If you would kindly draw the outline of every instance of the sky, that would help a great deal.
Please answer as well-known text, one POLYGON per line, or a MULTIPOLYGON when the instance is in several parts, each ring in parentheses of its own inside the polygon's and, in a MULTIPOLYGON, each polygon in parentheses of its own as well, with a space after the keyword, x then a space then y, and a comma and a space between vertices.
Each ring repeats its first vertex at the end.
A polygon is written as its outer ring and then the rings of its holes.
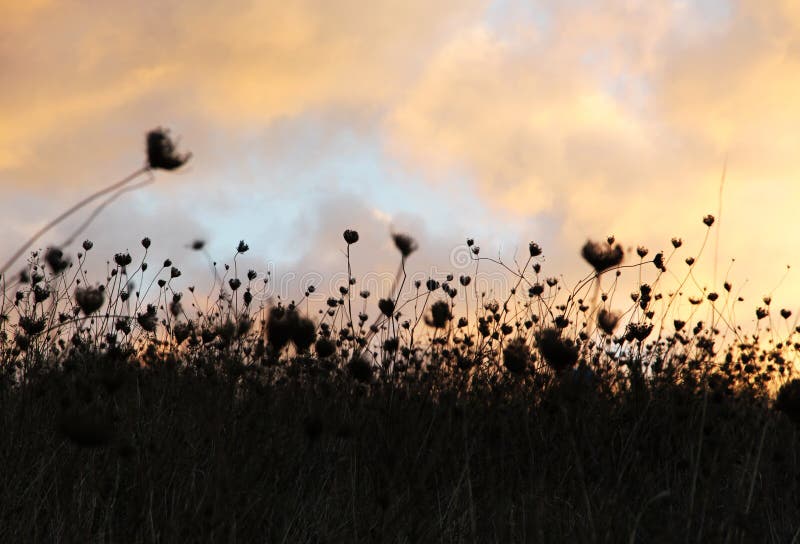
MULTIPOLYGON (((178 172, 156 172, 154 183, 111 204, 86 233, 101 264, 122 249, 141 254, 140 238, 153 238, 152 259, 170 258, 184 269, 186 284, 209 272, 206 260, 186 247, 195 238, 206 240, 213 259, 230 262, 240 238, 251 246, 241 263, 286 279, 278 291, 295 298, 312 279, 326 291, 344 269, 342 230, 357 229, 362 239, 353 249, 354 272, 393 277, 399 259, 388 233, 409 232, 421 244, 408 266, 425 274, 462 273, 465 238, 474 236, 484 255, 523 258, 532 239, 543 247, 545 273, 577 280, 590 270, 579 254, 583 242, 613 234, 626 247, 668 251, 674 235, 686 242, 673 267, 698 249, 706 232, 702 216, 718 216, 696 274, 701 285, 718 291, 731 263, 729 278, 755 307, 772 290, 775 304, 800 310, 800 283, 786 267, 800 265, 800 159, 800 4, 791 0, 605 0, 466 0, 358 2, 354 0, 164 1, 0 0, 0 214, 5 232, 0 253, 9 256, 26 237, 77 200, 140 167, 144 159, 144 133, 157 126, 168 127, 193 159, 178 172)), ((42 239, 40 247, 62 241, 84 214, 42 239)))

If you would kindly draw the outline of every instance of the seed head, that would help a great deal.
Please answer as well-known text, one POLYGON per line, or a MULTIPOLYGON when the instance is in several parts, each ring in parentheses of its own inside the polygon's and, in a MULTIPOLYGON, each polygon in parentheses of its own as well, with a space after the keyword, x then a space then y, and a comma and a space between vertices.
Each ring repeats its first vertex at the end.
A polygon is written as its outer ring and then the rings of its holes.
POLYGON ((612 335, 620 319, 620 314, 608 310, 603 307, 598 313, 597 322, 600 329, 608 335, 612 335))
POLYGON ((281 351, 291 340, 291 326, 286 316, 286 310, 280 305, 270 309, 266 327, 266 333, 267 339, 271 347, 277 352, 281 351))
POLYGON ((625 336, 626 340, 631 341, 636 340, 640 342, 644 341, 649 336, 653 329, 653 323, 629 323, 627 327, 625 336))
POLYGON ((151 169, 175 170, 183 165, 191 158, 192 154, 188 153, 181 154, 177 152, 175 144, 169 135, 169 131, 160 127, 148 132, 147 137, 147 154, 148 164, 151 169))
POLYGON ((321 358, 325 358, 330 356, 334 354, 336 350, 336 346, 334 342, 327 338, 321 338, 316 341, 315 346, 315 351, 317 356, 321 358))
POLYGON ((544 293, 544 287, 541 283, 537 283, 535 284, 529 288, 528 293, 530 297, 539 296, 544 293))
POLYGON ((157 307, 151 304, 148 304, 146 311, 137 315, 137 321, 143 330, 151 333, 156 331, 157 325, 157 307))
POLYGON ((348 229, 343 232, 344 239, 348 245, 355 244, 359 239, 359 235, 357 231, 348 229))
POLYGON ((44 331, 46 324, 46 318, 32 318, 27 316, 19 317, 18 325, 30 338, 37 335, 44 331))
POLYGON ((316 327, 313 321, 308 318, 300 316, 298 312, 295 310, 287 313, 290 319, 290 338, 295 347, 298 352, 303 353, 307 351, 316 340, 316 327))
POLYGON ((395 309, 395 305, 393 300, 389 298, 379 299, 378 306, 381 312, 387 317, 391 317, 393 314, 395 309))
POLYGON ((70 265, 69 259, 65 257, 63 252, 60 248, 54 247, 49 247, 45 253, 45 260, 53 274, 59 274, 68 268, 70 265))
POLYGON ((75 298, 76 302, 85 315, 87 316, 92 314, 101 308, 104 302, 104 289, 102 285, 98 287, 78 287, 75 291, 75 298))
POLYGON ((595 270, 597 274, 619 265, 623 261, 624 254, 622 246, 618 244, 615 246, 609 246, 589 240, 583 247, 581 252, 582 256, 595 270))
POLYGON ((193 325, 190 323, 177 322, 173 327, 172 333, 178 345, 179 345, 189 337, 193 330, 193 325))
POLYGON ((430 326, 439 329, 444 329, 453 317, 448 303, 440 300, 433 303, 430 309, 430 316, 425 315, 425 322, 430 326))
POLYGON ((715 219, 713 215, 709 214, 703 218, 703 222, 707 227, 711 227, 715 221, 715 219))
POLYGON ((505 367, 513 374, 522 374, 528 366, 531 360, 531 356, 530 349, 523 338, 515 338, 503 349, 503 362, 505 367))
POLYGON ((407 234, 395 233, 392 236, 395 245, 400 252, 403 258, 406 258, 418 248, 417 242, 412 237, 407 234))
POLYGON ((556 372, 560 373, 567 369, 572 367, 577 362, 578 356, 578 349, 574 342, 570 339, 562 338, 560 331, 554 328, 547 328, 542 330, 536 335, 537 345, 540 352, 546 363, 556 372))
POLYGON ((348 370, 351 376, 361 383, 367 383, 371 381, 373 373, 372 365, 367 360, 360 356, 354 356, 348 364, 348 370))
POLYGON ((114 255, 114 260, 117 266, 124 267, 132 263, 132 259, 129 253, 118 253, 114 255))

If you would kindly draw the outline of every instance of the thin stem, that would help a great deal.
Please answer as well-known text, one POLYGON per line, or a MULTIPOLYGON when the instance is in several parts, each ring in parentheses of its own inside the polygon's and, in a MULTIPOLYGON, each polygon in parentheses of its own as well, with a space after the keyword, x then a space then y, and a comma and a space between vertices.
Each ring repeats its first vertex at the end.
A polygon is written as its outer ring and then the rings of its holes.
POLYGON ((41 236, 86 205, 99 198, 124 186, 140 175, 150 170, 147 166, 138 169, 121 180, 107 187, 96 192, 80 201, 41 228, 29 239, 8 259, 0 270, 0 274, 4 274, 24 252, 28 250, 41 236))

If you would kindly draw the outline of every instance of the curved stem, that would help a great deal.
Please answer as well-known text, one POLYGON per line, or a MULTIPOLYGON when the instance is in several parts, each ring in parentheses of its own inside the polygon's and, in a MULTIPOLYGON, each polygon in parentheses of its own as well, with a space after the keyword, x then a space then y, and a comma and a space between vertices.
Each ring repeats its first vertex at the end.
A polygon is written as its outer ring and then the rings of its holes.
POLYGON ((101 197, 122 187, 143 173, 149 171, 149 167, 145 166, 138 169, 121 180, 113 184, 90 195, 71 207, 40 229, 29 239, 8 259, 0 270, 0 274, 4 274, 24 252, 28 250, 41 236, 84 206, 101 197))

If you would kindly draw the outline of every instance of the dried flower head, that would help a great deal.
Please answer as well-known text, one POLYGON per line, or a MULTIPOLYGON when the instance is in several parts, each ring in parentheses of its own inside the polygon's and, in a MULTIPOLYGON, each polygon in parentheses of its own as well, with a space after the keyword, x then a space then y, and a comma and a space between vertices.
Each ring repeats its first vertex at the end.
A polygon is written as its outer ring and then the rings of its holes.
POLYGON ((177 152, 175 144, 169 135, 169 131, 160 127, 148 132, 147 137, 147 154, 148 166, 152 169, 174 170, 182 166, 191 158, 192 154, 188 153, 181 154, 177 152))
POLYGON ((142 329, 150 333, 155 332, 158 323, 157 316, 157 307, 151 304, 148 304, 146 311, 137 315, 137 321, 142 329))
POLYGON ((193 327, 192 323, 187 323, 179 322, 174 325, 172 332, 175 339, 178 345, 179 345, 188 338, 193 331, 193 327))
POLYGON ((439 329, 444 329, 453 317, 450 306, 447 302, 441 300, 433 303, 430 309, 430 316, 426 315, 425 318, 425 322, 430 326, 439 329))
POLYGON ((334 354, 336 350, 336 346, 334 342, 327 338, 321 338, 316 341, 315 346, 315 350, 317 357, 321 358, 325 358, 330 356, 334 354))
POLYGON ((275 352, 279 352, 291 341, 291 326, 286 316, 287 312, 281 305, 270 308, 268 319, 266 325, 266 334, 267 340, 275 352))
POLYGON ((357 231, 349 229, 346 229, 343 234, 344 239, 348 245, 355 244, 359 239, 359 235, 357 231))
POLYGON ((30 337, 36 336, 44 331, 46 326, 46 318, 33 318, 26 316, 19 317, 18 325, 30 337))
POLYGON ((505 367, 513 374, 522 374, 528 366, 531 360, 531 356, 530 349, 523 338, 515 338, 509 342, 503 351, 503 362, 505 367))
POLYGON ((351 376, 361 383, 367 383, 371 381, 373 374, 373 369, 371 363, 361 356, 354 356, 348 364, 348 370, 351 376))
POLYGON ((393 300, 389 298, 385 298, 378 301, 378 306, 380 310, 386 317, 390 317, 394 314, 395 304, 393 300))
POLYGON ((101 308, 104 302, 104 288, 102 285, 97 287, 78 287, 75 291, 75 298, 76 302, 85 315, 87 316, 92 314, 101 308))
POLYGON ((417 242, 408 234, 397 233, 393 233, 392 236, 395 245, 400 252, 403 258, 406 258, 418 248, 417 242))
POLYGON ((117 253, 114 257, 114 261, 116 265, 120 267, 124 267, 132 263, 132 258, 129 253, 117 253))
POLYGON ((54 247, 49 247, 45 253, 45 261, 49 267, 53 274, 59 274, 68 268, 70 265, 69 259, 65 257, 63 252, 60 248, 54 247))
POLYGON ((602 308, 598 313, 597 322, 600 329, 605 333, 609 335, 613 334, 615 329, 618 324, 620 317, 619 313, 610 311, 604 308, 602 308))
POLYGON ((581 252, 582 256, 595 270, 597 274, 619 265, 623 261, 624 254, 622 246, 618 244, 614 246, 607 245, 589 240, 583 247, 581 252))
POLYGON ((653 329, 653 323, 629 323, 627 326, 625 336, 626 340, 631 341, 636 340, 640 342, 644 341, 651 333, 653 329))
POLYGON ((281 351, 290 341, 294 344, 297 351, 301 353, 307 351, 316 340, 316 327, 311 320, 300 315, 294 307, 285 308, 277 305, 270 310, 266 328, 267 340, 276 352, 281 351))
POLYGON ((555 328, 545 328, 536 335, 537 346, 546 363, 555 371, 560 373, 576 364, 578 357, 578 349, 574 342, 570 339, 562 338, 560 331, 555 328))
POLYGON ((713 215, 709 214, 703 218, 703 222, 706 226, 711 227, 715 221, 715 219, 713 215))

